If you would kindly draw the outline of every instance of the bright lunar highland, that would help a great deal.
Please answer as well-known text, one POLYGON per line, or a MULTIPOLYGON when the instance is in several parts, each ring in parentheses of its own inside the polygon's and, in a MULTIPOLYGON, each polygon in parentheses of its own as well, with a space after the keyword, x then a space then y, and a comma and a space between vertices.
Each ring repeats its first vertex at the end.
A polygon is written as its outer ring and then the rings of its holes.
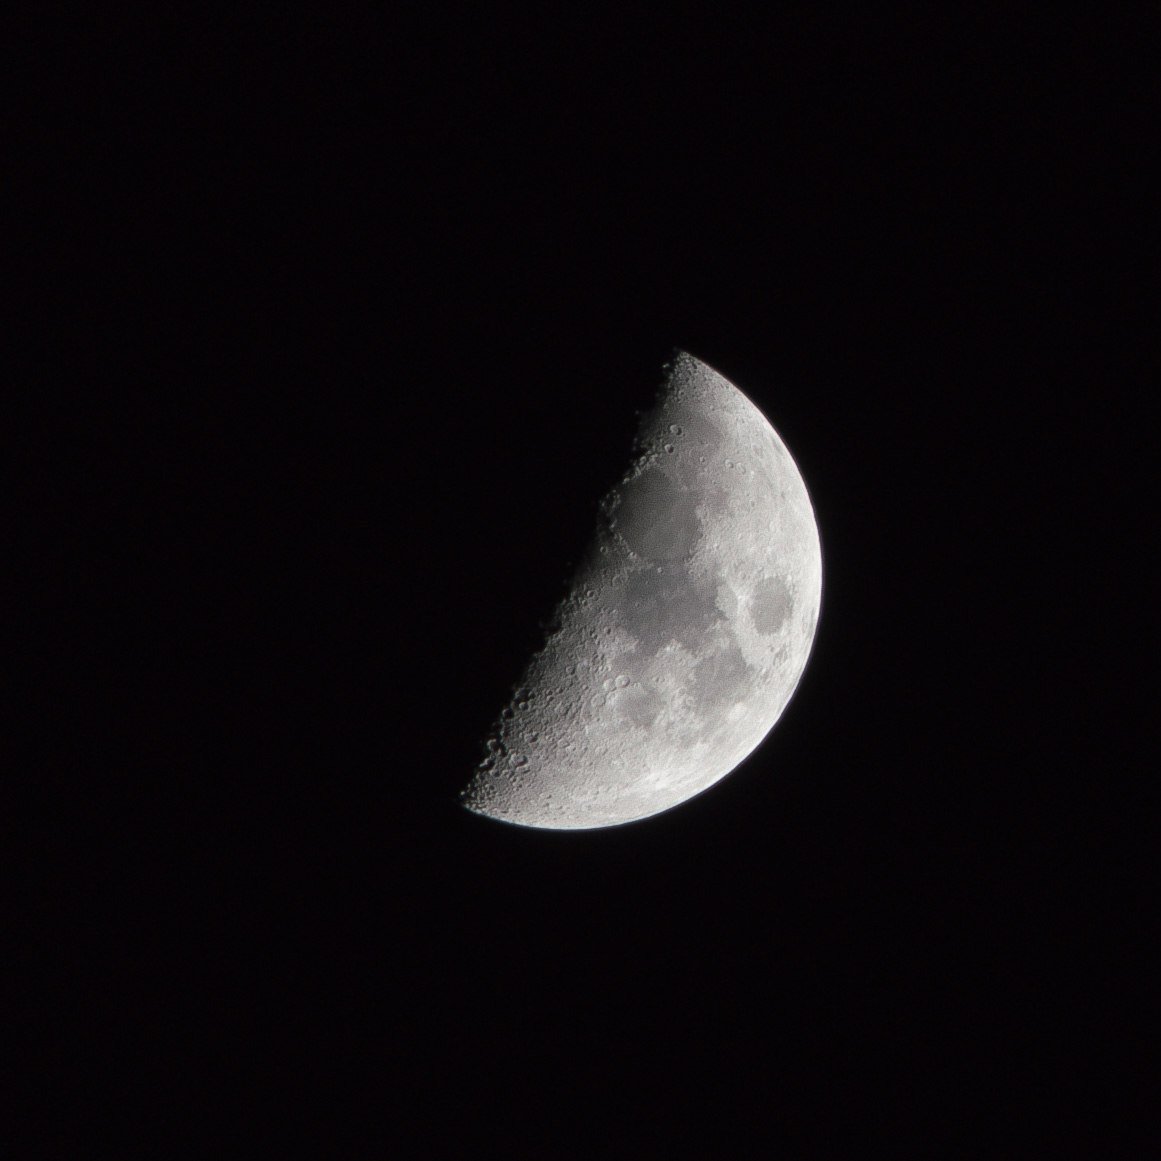
POLYGON ((804 671, 818 622, 822 580, 820 541, 806 486, 785 444, 756 406, 732 384, 693 356, 679 352, 670 365, 655 407, 642 419, 630 468, 601 502, 596 531, 538 650, 492 730, 485 757, 461 796, 465 806, 476 813, 519 825, 555 829, 591 829, 622 824, 669 810, 719 781, 754 751, 781 716, 804 671))

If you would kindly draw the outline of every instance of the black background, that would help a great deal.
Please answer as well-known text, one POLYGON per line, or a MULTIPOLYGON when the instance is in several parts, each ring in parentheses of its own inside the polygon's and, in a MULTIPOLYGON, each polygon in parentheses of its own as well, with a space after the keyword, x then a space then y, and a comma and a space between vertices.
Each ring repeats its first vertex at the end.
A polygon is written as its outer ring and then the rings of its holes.
POLYGON ((31 340, 30 388, 16 404, 19 575, 31 582, 12 648, 31 739, 7 823, 23 889, 10 930, 29 979, 29 1033, 15 1076, 42 1153, 75 1156, 79 1141, 212 1142, 246 1151, 301 1144, 310 1155, 729 1156, 789 1147, 794 1156, 1055 1147, 1106 1148, 1139 1127, 1139 1009, 1126 998, 1148 940, 1138 790, 1120 754, 1148 711, 1120 608, 1144 547, 1142 504, 1150 444, 1129 413, 1139 327, 1157 319, 1141 221, 1146 29, 957 16, 889 21, 816 12, 751 20, 673 13, 647 21, 484 9, 470 17, 181 20, 29 31, 14 164, 29 204, 12 246, 28 275, 12 329, 31 340), (762 749, 706 795, 656 819, 596 833, 544 833, 493 824, 456 807, 486 731, 528 656, 675 346, 691 351, 746 390, 791 447, 813 497, 824 550, 824 599, 814 654, 790 709, 762 749))

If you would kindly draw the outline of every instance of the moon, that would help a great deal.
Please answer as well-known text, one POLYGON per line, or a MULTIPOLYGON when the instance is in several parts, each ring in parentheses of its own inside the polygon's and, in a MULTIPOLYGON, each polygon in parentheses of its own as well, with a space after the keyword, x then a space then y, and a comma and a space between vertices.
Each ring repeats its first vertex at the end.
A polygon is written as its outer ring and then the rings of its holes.
POLYGON ((806 667, 819 617, 822 581, 821 543, 806 486, 785 444, 759 409, 734 385, 692 355, 676 353, 654 406, 641 420, 631 463, 623 477, 603 498, 591 542, 548 626, 546 641, 533 657, 486 741, 486 754, 460 797, 465 808, 490 818, 527 827, 572 830, 617 826, 669 810, 716 784, 756 749, 782 715, 806 667))

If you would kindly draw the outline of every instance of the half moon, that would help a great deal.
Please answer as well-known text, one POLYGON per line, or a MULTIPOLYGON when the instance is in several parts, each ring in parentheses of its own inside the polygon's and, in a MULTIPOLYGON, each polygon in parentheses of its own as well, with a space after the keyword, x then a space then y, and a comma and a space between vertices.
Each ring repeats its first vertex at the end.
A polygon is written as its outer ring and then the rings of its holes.
POLYGON ((817 527, 805 484, 783 441, 757 407, 727 380, 691 355, 677 353, 655 405, 640 423, 633 463, 604 499, 592 542, 551 622, 544 647, 535 654, 486 742, 487 753, 461 797, 466 808, 494 819, 536 828, 589 829, 628 823, 670 809, 718 782, 754 751, 781 716, 804 671, 814 638, 821 601, 821 553, 817 527))

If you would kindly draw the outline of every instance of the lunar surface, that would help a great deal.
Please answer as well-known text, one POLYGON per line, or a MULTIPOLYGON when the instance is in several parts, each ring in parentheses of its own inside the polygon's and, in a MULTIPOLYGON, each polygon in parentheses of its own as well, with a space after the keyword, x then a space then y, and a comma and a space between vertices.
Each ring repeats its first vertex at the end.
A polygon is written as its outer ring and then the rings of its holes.
POLYGON ((804 672, 819 617, 822 576, 819 536, 805 484, 784 443, 755 405, 727 380, 689 354, 679 353, 671 363, 655 407, 642 419, 630 468, 601 502, 596 531, 548 630, 545 646, 534 655, 486 743, 486 754, 462 795, 463 805, 476 813, 514 824, 551 829, 590 829, 627 823, 670 809, 718 782, 755 750, 780 717, 804 672))

